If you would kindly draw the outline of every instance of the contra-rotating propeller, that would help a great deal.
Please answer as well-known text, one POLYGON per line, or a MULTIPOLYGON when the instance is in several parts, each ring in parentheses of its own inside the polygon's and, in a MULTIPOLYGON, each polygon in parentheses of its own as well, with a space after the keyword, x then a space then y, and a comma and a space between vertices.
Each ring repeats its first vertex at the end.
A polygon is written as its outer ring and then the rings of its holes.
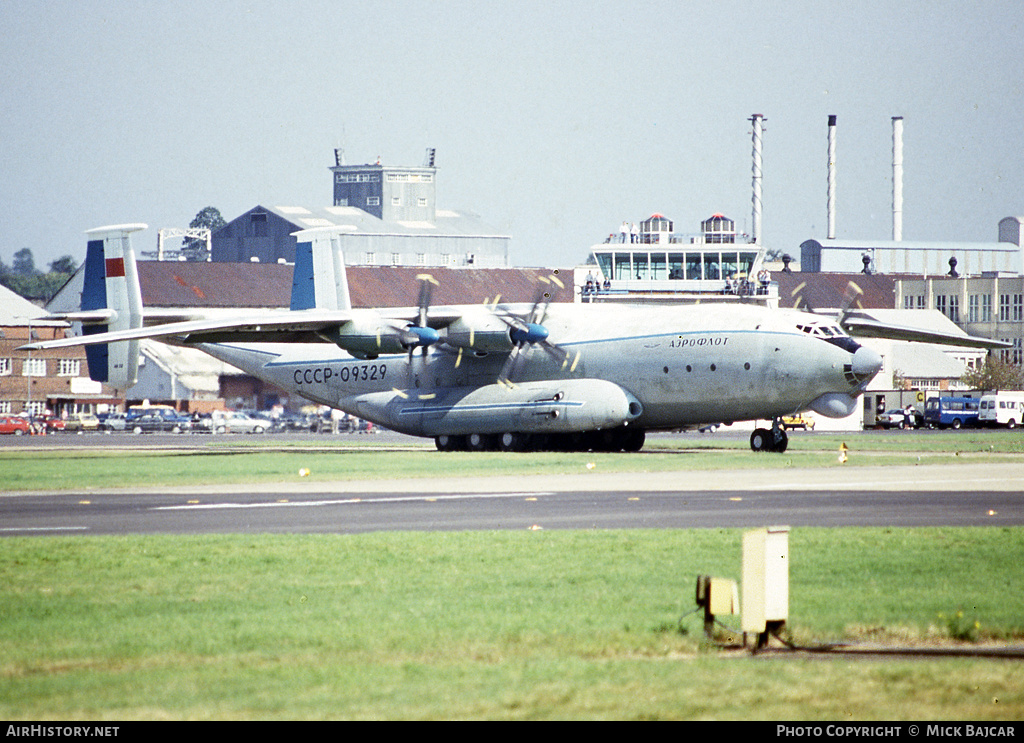
MULTIPOLYGON (((860 298, 865 292, 854 282, 850 281, 845 288, 842 300, 836 316, 837 322, 841 325, 856 301, 857 309, 862 309, 860 298)), ((807 286, 807 282, 805 281, 797 285, 791 292, 794 307, 803 311, 813 314, 819 314, 815 308, 807 301, 803 293, 807 286)))
POLYGON ((431 345, 439 342, 439 333, 434 329, 429 327, 427 323, 432 292, 434 286, 439 286, 439 282, 431 274, 419 274, 415 277, 420 283, 417 323, 406 327, 403 333, 403 343, 408 346, 408 366, 410 385, 411 388, 414 377, 414 362, 415 352, 417 348, 421 349, 421 358, 425 358, 431 345))
POLYGON ((556 276, 539 277, 539 281, 548 287, 542 286, 531 310, 525 319, 505 311, 495 314, 510 327, 510 337, 514 345, 507 358, 499 375, 498 382, 511 385, 521 369, 530 351, 537 346, 541 348, 565 368, 574 369, 579 360, 579 351, 572 355, 548 339, 549 331, 543 324, 547 314, 548 307, 557 289, 563 289, 564 285, 556 276))

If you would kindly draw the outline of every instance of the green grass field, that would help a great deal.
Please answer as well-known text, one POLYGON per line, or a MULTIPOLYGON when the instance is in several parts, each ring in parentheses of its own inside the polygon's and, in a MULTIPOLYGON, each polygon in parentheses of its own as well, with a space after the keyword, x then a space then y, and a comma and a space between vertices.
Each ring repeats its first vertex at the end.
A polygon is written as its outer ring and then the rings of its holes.
MULTIPOLYGON (((663 530, 89 537, 19 537, 0 540, 0 720, 485 719, 1024 720, 1024 661, 972 658, 870 658, 774 651, 757 655, 706 642, 693 599, 697 574, 740 578, 741 530, 663 530)), ((791 533, 789 641, 808 648, 838 642, 906 648, 1024 645, 1024 527, 794 529, 791 533)), ((286 451, 244 447, 241 453, 202 450, 199 454, 61 451, 82 466, 77 483, 98 487, 122 484, 125 473, 159 483, 294 478, 300 465, 322 478, 383 476, 379 471, 457 474, 517 472, 524 462, 555 472, 579 467, 595 455, 446 455, 424 451, 382 452, 344 448, 286 451)), ((736 458, 762 466, 834 466, 836 441, 794 435, 794 464, 727 445, 673 448, 598 460, 603 468, 715 468, 736 458)), ((53 452, 0 452, 3 490, 53 488, 53 452)), ((915 438, 897 454, 875 437, 859 437, 852 453, 882 466, 893 456, 948 458, 940 435, 915 438)), ((1019 456, 1019 437, 980 437, 976 443, 958 434, 952 461, 1019 456)), ((722 617, 725 627, 738 626, 739 617, 722 617)))
POLYGON ((841 443, 849 445, 849 464, 880 466, 902 464, 956 462, 983 456, 996 461, 1024 461, 1024 435, 1019 431, 965 431, 922 435, 901 432, 845 437, 838 435, 791 435, 789 449, 784 455, 752 453, 745 439, 718 436, 652 439, 641 453, 630 455, 602 453, 438 453, 431 442, 397 447, 377 444, 373 437, 280 441, 269 444, 252 437, 211 438, 205 447, 194 449, 133 449, 130 437, 109 437, 117 449, 69 448, 56 446, 54 450, 0 449, 0 492, 136 486, 193 485, 297 481, 299 470, 309 470, 309 481, 421 477, 425 478, 471 476, 582 473, 594 469, 599 472, 662 471, 703 471, 715 469, 775 469, 839 467, 837 453, 841 443))
MULTIPOLYGON (((4 540, 0 571, 0 718, 117 720, 146 719, 1020 719, 1024 714, 1024 665, 1019 661, 947 659, 864 659, 766 656, 719 649, 703 641, 701 616, 691 613, 696 574, 738 577, 741 533, 728 529, 557 532, 401 533, 349 536, 265 536, 22 538, 4 540)), ((791 533, 791 641, 809 646, 838 641, 906 646, 954 642, 1019 642, 1024 632, 1019 566, 1024 561, 1024 529, 800 529, 791 533)))

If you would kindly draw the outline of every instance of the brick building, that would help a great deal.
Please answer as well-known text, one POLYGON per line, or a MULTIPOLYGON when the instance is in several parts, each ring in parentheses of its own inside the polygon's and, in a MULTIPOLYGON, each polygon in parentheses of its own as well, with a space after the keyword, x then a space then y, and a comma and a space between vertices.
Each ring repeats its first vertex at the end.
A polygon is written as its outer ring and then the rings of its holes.
POLYGON ((0 413, 16 415, 26 413, 37 416, 48 412, 59 415, 94 409, 99 404, 117 402, 117 392, 89 379, 84 348, 78 347, 40 351, 22 351, 20 347, 34 340, 50 340, 63 338, 68 327, 65 323, 42 319, 45 311, 6 288, 0 286, 0 413))

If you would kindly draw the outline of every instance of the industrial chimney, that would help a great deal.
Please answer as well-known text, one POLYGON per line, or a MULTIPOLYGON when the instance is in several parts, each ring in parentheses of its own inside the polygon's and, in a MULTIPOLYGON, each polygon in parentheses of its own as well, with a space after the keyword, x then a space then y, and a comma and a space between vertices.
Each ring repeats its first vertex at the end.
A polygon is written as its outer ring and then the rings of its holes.
POLYGON ((837 115, 829 115, 828 120, 828 165, 827 182, 828 186, 827 195, 827 239, 835 239, 835 186, 836 182, 835 161, 835 139, 837 115))
POLYGON ((761 161, 761 144, 763 115, 755 113, 750 120, 753 124, 753 161, 752 172, 753 176, 752 183, 753 189, 752 202, 753 206, 752 213, 752 228, 751 232, 752 242, 756 244, 760 244, 761 220, 761 182, 762 178, 761 161))
POLYGON ((902 240, 902 225, 903 197, 902 193, 903 183, 903 117, 892 117, 893 157, 892 165, 893 169, 893 197, 892 210, 893 214, 892 233, 892 239, 897 242, 902 240))

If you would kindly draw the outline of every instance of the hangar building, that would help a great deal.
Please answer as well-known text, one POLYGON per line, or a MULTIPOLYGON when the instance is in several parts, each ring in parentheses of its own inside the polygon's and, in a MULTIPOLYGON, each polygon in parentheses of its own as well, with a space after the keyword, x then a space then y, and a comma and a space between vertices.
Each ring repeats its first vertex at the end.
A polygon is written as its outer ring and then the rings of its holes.
POLYGON ((425 166, 396 166, 380 164, 345 165, 336 151, 336 165, 330 168, 333 178, 333 204, 328 206, 256 206, 215 231, 211 237, 211 260, 215 262, 294 262, 296 241, 292 233, 310 228, 335 227, 342 231, 342 244, 347 265, 472 267, 491 268, 508 266, 510 236, 502 234, 471 212, 439 209, 436 204, 437 169, 433 162, 433 152, 429 151, 425 166))

